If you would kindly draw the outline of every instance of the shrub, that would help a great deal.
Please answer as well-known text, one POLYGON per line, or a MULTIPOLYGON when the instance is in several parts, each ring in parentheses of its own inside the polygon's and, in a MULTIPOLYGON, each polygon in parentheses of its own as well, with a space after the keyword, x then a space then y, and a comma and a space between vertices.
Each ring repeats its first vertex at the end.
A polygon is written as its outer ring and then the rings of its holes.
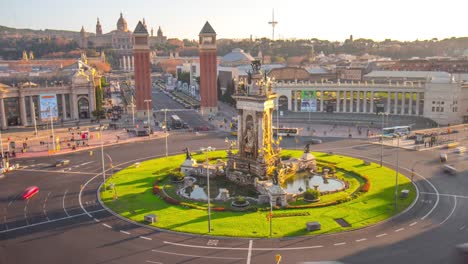
POLYGON ((164 195, 162 197, 164 201, 170 204, 175 205, 180 205, 180 201, 168 196, 164 195))
POLYGON ((225 211, 225 208, 223 207, 214 207, 213 210, 214 211, 220 212, 225 211))
POLYGON ((172 181, 182 181, 185 177, 185 176, 182 172, 178 171, 173 171, 175 172, 171 172, 170 175, 172 181))
POLYGON ((363 175, 362 178, 364 178, 365 182, 363 186, 361 187, 360 192, 368 192, 370 189, 370 181, 368 177, 363 175))
POLYGON ((311 214, 308 212, 287 212, 285 213, 273 213, 272 217, 275 218, 287 217, 300 216, 308 216, 311 214))
POLYGON ((161 192, 161 191, 158 185, 154 185, 153 188, 153 194, 159 195, 161 192))
POLYGON ((318 199, 320 195, 320 192, 318 190, 312 189, 307 189, 304 194, 304 199, 311 201, 314 200, 318 199))
POLYGON ((246 201, 245 197, 241 196, 237 196, 235 199, 235 203, 238 204, 244 204, 246 201))

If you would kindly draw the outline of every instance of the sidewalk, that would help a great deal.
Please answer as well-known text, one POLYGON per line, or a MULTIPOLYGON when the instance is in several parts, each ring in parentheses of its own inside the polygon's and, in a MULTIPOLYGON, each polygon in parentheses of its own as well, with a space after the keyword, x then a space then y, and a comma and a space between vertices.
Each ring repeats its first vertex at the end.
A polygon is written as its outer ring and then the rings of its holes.
POLYGON ((92 150, 101 146, 101 142, 105 146, 141 141, 163 137, 165 133, 161 132, 156 132, 151 135, 151 138, 147 136, 143 137, 137 137, 123 129, 115 130, 104 130, 102 133, 102 141, 98 134, 99 131, 92 129, 79 131, 75 130, 68 131, 68 129, 64 129, 56 132, 54 137, 59 139, 59 150, 54 152, 51 150, 53 149, 50 134, 40 133, 37 138, 34 135, 26 140, 25 135, 29 135, 31 133, 23 132, 26 134, 19 135, 16 132, 14 136, 10 135, 2 135, 4 146, 4 151, 8 151, 8 140, 4 139, 10 136, 10 142, 15 138, 16 147, 15 149, 16 157, 10 157, 10 159, 16 159, 36 157, 59 155, 80 151, 92 150), (80 135, 81 131, 89 131, 89 139, 82 139, 80 135), (25 152, 21 151, 23 142, 27 143, 27 147, 25 152), (44 140, 48 140, 45 144, 41 144, 44 140))

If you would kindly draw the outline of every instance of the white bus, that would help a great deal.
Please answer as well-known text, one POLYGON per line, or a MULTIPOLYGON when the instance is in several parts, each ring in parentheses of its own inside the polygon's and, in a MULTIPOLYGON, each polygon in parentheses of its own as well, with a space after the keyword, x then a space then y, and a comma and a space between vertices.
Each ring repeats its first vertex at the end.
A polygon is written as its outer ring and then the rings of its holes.
POLYGON ((276 136, 276 135, 290 137, 290 136, 293 137, 298 135, 298 129, 296 128, 273 128, 273 135, 276 136))
POLYGON ((383 128, 383 136, 389 137, 393 137, 397 134, 403 135, 407 135, 410 133, 411 129, 411 127, 409 126, 394 126, 396 127, 391 127, 383 128))
POLYGON ((173 129, 178 129, 182 128, 183 124, 182 125, 182 120, 176 115, 171 115, 171 125, 173 129))

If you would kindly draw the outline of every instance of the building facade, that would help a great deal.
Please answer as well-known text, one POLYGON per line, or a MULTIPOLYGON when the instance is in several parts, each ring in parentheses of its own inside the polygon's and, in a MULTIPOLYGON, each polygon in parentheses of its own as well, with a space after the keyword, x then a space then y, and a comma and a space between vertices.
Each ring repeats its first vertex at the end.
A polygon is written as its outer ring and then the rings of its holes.
POLYGON ((58 112, 58 119, 63 121, 72 120, 89 119, 96 106, 96 95, 95 91, 96 87, 100 85, 100 77, 92 68, 81 61, 75 63, 56 72, 45 75, 34 73, 9 74, 8 76, 0 77, 0 125, 2 130, 12 126, 33 126, 36 118, 36 124, 51 122, 49 120, 41 120, 40 95, 56 95, 58 112))
MULTIPOLYGON (((415 73, 408 75, 404 81, 388 79, 384 82, 369 80, 365 82, 339 82, 335 83, 319 82, 278 82, 273 85, 273 89, 279 96, 277 103, 280 109, 296 112, 328 112, 374 114, 381 112, 393 115, 412 116, 419 116, 429 118, 442 125, 468 123, 468 76, 451 75, 447 73, 433 72, 432 77, 426 78, 424 82, 419 80, 415 73), (417 81, 408 81, 412 75, 417 81), (437 77, 435 76, 447 76, 447 78, 437 77)), ((399 72, 397 77, 402 78, 403 73, 399 72)))
MULTIPOLYGON (((95 35, 89 35, 82 26, 80 33, 80 48, 112 49, 115 50, 118 56, 118 69, 126 71, 133 71, 135 66, 133 51, 134 40, 132 32, 128 28, 128 23, 121 12, 116 24, 116 29, 104 34, 103 33, 101 24, 99 18, 97 19, 95 35)), ((156 36, 151 35, 149 38, 149 45, 152 46, 158 43, 166 43, 167 39, 164 35, 160 27, 159 28, 156 36)), ((143 25, 148 31, 146 23, 143 18, 143 25)), ((153 29, 150 30, 153 34, 153 29)))

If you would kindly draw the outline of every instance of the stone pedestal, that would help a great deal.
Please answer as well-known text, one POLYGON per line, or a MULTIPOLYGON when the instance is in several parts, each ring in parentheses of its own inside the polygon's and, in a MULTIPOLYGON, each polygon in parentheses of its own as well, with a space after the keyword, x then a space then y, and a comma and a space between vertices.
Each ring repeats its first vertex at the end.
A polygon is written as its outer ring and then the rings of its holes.
POLYGON ((186 159, 182 165, 181 166, 181 172, 186 176, 190 176, 189 174, 193 171, 194 167, 196 167, 198 165, 195 159, 186 159))

